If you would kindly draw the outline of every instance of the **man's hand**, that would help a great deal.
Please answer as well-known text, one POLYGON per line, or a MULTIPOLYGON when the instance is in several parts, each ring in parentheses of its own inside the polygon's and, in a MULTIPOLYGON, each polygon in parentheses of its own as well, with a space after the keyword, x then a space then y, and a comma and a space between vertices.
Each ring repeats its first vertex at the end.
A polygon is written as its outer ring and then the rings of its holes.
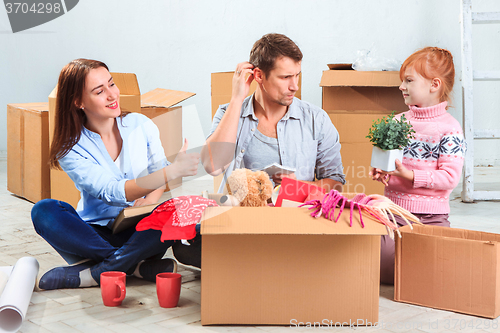
POLYGON ((248 94, 250 89, 250 85, 254 78, 253 74, 253 70, 254 66, 248 62, 243 62, 238 64, 233 77, 232 82, 232 99, 242 100, 246 98, 248 94))
POLYGON ((271 177, 275 185, 275 186, 280 185, 284 178, 290 178, 296 180, 296 177, 294 173, 290 173, 292 174, 276 174, 271 177))

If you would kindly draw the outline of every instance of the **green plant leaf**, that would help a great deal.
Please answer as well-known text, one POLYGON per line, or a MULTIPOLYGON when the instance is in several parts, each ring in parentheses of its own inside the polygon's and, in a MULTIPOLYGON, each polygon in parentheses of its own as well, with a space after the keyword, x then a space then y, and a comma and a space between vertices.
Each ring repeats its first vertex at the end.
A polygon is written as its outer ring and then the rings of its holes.
POLYGON ((395 118, 395 110, 389 116, 373 121, 373 123, 366 138, 368 138, 373 145, 385 150, 396 149, 400 149, 407 146, 412 138, 414 138, 413 133, 415 133, 410 122, 408 122, 404 114, 398 119, 395 118))

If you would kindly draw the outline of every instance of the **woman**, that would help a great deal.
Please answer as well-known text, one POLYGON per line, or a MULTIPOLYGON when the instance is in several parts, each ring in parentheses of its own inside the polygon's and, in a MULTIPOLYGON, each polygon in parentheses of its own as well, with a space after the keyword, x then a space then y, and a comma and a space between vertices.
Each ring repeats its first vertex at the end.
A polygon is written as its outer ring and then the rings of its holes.
POLYGON ((167 182, 177 178, 196 174, 199 154, 186 154, 187 141, 172 164, 166 160, 157 128, 147 117, 136 113, 123 113, 120 108, 119 91, 106 65, 98 60, 78 59, 71 62, 62 69, 58 83, 54 135, 50 152, 50 167, 63 169, 75 183, 82 195, 76 210, 67 203, 50 199, 43 200, 34 205, 31 215, 35 230, 71 265, 52 269, 45 273, 39 281, 39 288, 44 289, 75 288, 99 285, 100 273, 107 271, 122 271, 153 282, 157 273, 176 271, 176 262, 171 259, 161 259, 172 243, 160 241, 161 232, 156 230, 136 231, 132 228, 113 235, 108 226, 123 208, 131 205, 138 206, 156 203, 160 197, 167 182))

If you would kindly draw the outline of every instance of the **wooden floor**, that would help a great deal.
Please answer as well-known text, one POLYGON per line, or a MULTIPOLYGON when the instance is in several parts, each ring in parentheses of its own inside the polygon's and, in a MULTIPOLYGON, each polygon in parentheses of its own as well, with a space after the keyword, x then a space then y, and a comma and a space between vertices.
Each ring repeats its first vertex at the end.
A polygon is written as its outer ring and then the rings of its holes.
MULTIPOLYGON (((19 332, 115 332, 119 333, 140 332, 286 332, 303 329, 292 327, 260 326, 200 326, 200 272, 179 268, 184 279, 178 308, 166 309, 159 307, 156 296, 155 284, 133 278, 127 278, 127 296, 120 307, 105 307, 102 303, 99 287, 49 291, 34 290, 26 318, 19 332)), ((0 266, 13 265, 20 257, 33 256, 40 262, 39 278, 47 269, 66 264, 58 255, 33 229, 30 217, 30 211, 33 204, 11 194, 7 190, 6 154, 0 152, 0 266)), ((379 327, 337 328, 333 331, 400 332, 500 332, 500 328, 492 328, 495 321, 444 311, 400 303, 393 301, 393 287, 381 286, 379 321, 379 327)), ((453 227, 500 233, 500 202, 480 202, 472 204, 462 203, 458 197, 460 188, 452 195, 450 220, 453 227)), ((500 168, 479 168, 475 176, 478 189, 500 189, 500 168)), ((211 180, 197 180, 185 185, 174 195, 187 194, 200 194, 202 190, 212 190, 211 180)))

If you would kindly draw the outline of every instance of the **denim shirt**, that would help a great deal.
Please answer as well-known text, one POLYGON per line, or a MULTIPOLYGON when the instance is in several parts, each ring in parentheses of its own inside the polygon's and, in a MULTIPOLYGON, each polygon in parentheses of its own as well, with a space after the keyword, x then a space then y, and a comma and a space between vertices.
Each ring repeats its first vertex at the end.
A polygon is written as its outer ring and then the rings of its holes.
MULTIPOLYGON (((339 134, 325 111, 307 102, 294 98, 286 113, 277 125, 277 135, 280 157, 282 165, 292 167, 296 169, 295 175, 298 180, 311 181, 328 178, 338 181, 344 184, 345 180, 340 152, 339 134)), ((236 147, 233 160, 227 168, 219 189, 220 193, 224 191, 226 180, 233 170, 241 167, 244 155, 248 145, 256 131, 258 124, 258 120, 253 111, 253 94, 244 100, 237 131, 236 147)), ((227 109, 229 103, 220 106, 214 117, 210 133, 207 138, 211 136, 217 127, 227 109)))
POLYGON ((116 217, 123 208, 134 204, 127 201, 125 193, 125 182, 154 172, 170 164, 166 159, 159 135, 159 131, 155 124, 146 116, 136 113, 131 113, 121 118, 115 118, 122 138, 123 168, 123 174, 110 156, 99 134, 84 128, 78 141, 72 148, 67 155, 59 160, 60 165, 73 181, 76 187, 82 194, 76 210, 80 217, 88 223, 94 223, 102 225, 106 225, 116 217))

